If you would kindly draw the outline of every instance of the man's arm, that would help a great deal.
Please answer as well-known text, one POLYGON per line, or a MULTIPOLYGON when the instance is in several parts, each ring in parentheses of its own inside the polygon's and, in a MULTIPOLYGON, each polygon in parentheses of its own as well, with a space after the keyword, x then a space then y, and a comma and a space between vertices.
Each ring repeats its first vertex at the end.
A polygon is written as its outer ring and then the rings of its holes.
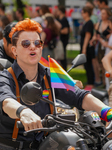
POLYGON ((84 98, 82 104, 82 108, 87 111, 92 111, 90 110, 96 111, 101 117, 101 110, 103 107, 107 107, 105 104, 95 97, 90 94, 87 94, 84 98))
POLYGON ((103 66, 106 71, 110 73, 110 77, 112 78, 112 64, 111 66, 112 58, 112 51, 110 51, 107 55, 103 57, 102 62, 103 66))
POLYGON ((69 30, 69 29, 70 28, 66 27, 60 30, 61 35, 62 34, 68 34, 69 30))
MULTIPOLYGON (((23 109, 20 113, 20 120, 22 123, 26 131, 38 128, 41 128, 42 126, 41 122, 41 118, 37 115, 30 109, 28 108, 23 109)), ((10 118, 17 119, 16 112, 19 107, 22 106, 20 103, 15 100, 11 98, 8 98, 4 100, 3 103, 2 108, 3 110, 10 118)))

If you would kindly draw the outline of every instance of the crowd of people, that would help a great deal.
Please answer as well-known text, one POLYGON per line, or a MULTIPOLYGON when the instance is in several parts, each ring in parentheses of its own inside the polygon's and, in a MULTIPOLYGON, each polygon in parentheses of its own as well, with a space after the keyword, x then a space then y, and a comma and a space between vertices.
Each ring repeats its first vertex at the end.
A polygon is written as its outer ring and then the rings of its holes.
POLYGON ((112 39, 111 35, 112 31, 112 19, 111 21, 112 15, 111 10, 108 5, 109 4, 108 0, 94 0, 93 2, 89 2, 87 1, 84 8, 82 9, 81 14, 84 21, 82 27, 80 37, 81 35, 81 53, 82 53, 86 54, 87 60, 87 61, 84 66, 86 71, 87 77, 87 84, 90 85, 92 86, 90 87, 97 87, 103 85, 103 87, 107 89, 109 88, 109 84, 108 79, 105 78, 105 73, 106 69, 102 63, 102 60, 104 56, 108 54, 111 49, 112 39), (96 9, 95 7, 96 5, 98 10, 99 8, 100 12, 99 15, 96 15, 94 10, 96 9))

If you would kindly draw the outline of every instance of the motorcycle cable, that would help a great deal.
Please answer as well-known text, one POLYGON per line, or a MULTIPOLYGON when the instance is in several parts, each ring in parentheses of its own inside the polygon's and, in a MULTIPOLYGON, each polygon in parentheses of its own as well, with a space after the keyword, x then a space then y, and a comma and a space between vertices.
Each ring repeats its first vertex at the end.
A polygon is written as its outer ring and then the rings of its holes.
MULTIPOLYGON (((89 135, 85 132, 79 129, 78 129, 80 132, 86 136, 93 142, 94 146, 94 150, 96 149, 96 144, 94 140, 92 139, 90 135, 89 135)), ((74 125, 69 125, 71 124, 64 123, 64 125, 74 127, 74 125)), ((62 123, 63 125, 63 122, 57 121, 56 122, 61 124, 62 123)))
MULTIPOLYGON (((79 125, 80 124, 91 127, 93 129, 97 132, 94 132, 97 134, 98 137, 97 131, 98 132, 96 129, 97 128, 95 128, 89 124, 81 122, 77 122, 69 120, 63 119, 59 117, 54 116, 51 114, 48 115, 52 117, 56 120, 57 120, 67 123, 71 125, 71 123, 74 125, 79 125)), ((99 137, 100 139, 100 136, 99 137)))
POLYGON ((97 133, 98 131, 96 130, 96 128, 94 128, 94 127, 86 123, 82 123, 82 122, 75 122, 70 120, 63 119, 59 117, 57 117, 51 114, 48 115, 54 118, 57 123, 57 121, 56 120, 58 120, 58 121, 62 121, 62 124, 64 122, 68 124, 70 123, 71 126, 71 122, 73 125, 79 125, 79 124, 85 125, 90 127, 95 130, 95 131, 92 131, 92 130, 87 130, 90 131, 98 136, 98 141, 101 142, 101 145, 102 145, 101 138, 100 135, 97 133), (96 131, 96 132, 95 131, 96 131))
MULTIPOLYGON (((107 134, 106 135, 102 140, 102 141, 106 139, 108 135, 109 136, 112 132, 112 130, 107 134)), ((110 140, 108 139, 107 139, 108 141, 110 140)))

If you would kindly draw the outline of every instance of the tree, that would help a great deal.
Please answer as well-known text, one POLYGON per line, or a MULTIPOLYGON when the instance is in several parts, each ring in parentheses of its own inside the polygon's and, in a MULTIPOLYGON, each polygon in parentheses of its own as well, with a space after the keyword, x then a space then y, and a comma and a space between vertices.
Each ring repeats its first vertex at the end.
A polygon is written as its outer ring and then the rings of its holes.
POLYGON ((23 8, 24 6, 23 2, 21 1, 23 0, 16 0, 17 8, 23 8))
POLYGON ((93 0, 92 0, 88 0, 86 1, 93 2, 93 0))
POLYGON ((58 0, 58 4, 61 5, 65 6, 65 0, 58 0))

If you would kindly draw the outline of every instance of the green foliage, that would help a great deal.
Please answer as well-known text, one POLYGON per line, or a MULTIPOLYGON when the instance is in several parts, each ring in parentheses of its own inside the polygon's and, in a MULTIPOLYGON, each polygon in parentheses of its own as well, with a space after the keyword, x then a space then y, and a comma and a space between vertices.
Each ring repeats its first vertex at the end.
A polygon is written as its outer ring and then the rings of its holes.
MULTIPOLYGON (((73 69, 69 72, 70 75, 73 79, 82 81, 82 82, 85 87, 87 80, 86 76, 86 72, 85 69, 83 67, 83 65, 78 67, 77 67, 73 69)), ((79 53, 79 51, 77 51, 67 50, 67 61, 71 63, 71 62, 79 53)), ((68 63, 68 65, 68 70, 70 67, 68 63)))
POLYGON ((28 0, 13 0, 13 2, 14 6, 13 11, 17 11, 17 8, 22 8, 24 11, 24 18, 29 18, 29 15, 28 15, 26 10, 24 6, 27 5, 29 5, 28 0))
POLYGON ((82 68, 82 67, 79 67, 72 69, 69 74, 73 79, 82 81, 82 82, 84 86, 85 87, 87 80, 86 76, 86 72, 85 69, 82 68))
POLYGON ((79 51, 67 50, 67 58, 70 59, 74 59, 80 52, 79 51))

